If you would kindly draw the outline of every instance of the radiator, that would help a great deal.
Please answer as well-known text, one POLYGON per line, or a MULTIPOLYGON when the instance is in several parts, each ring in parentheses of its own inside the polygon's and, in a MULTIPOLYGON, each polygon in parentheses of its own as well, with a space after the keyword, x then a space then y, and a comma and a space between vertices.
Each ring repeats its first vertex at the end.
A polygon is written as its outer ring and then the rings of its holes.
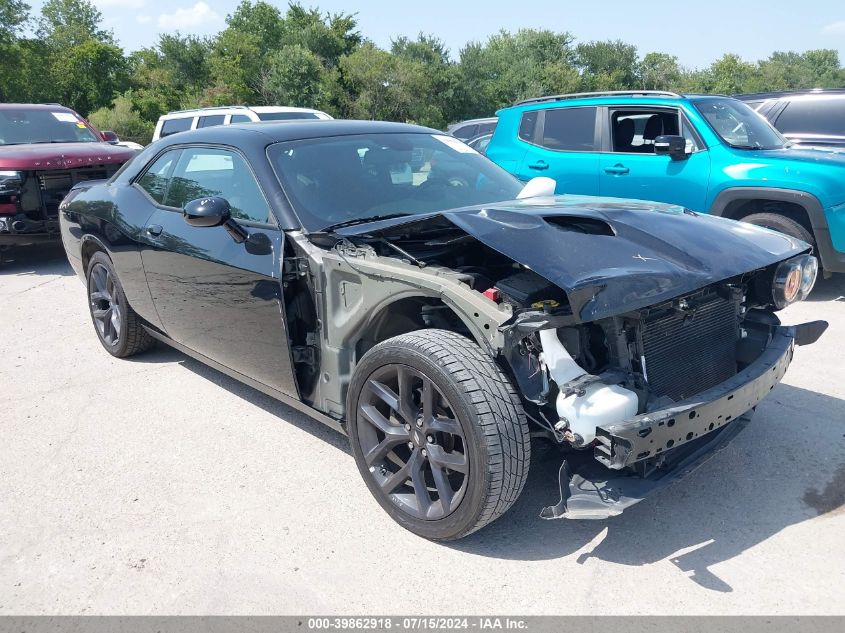
POLYGON ((677 401, 687 398, 716 385, 735 375, 737 370, 736 349, 739 333, 738 316, 738 304, 713 294, 688 299, 689 310, 684 311, 673 309, 665 310, 648 316, 641 324, 641 349, 644 371, 649 386, 657 396, 667 396, 677 401))

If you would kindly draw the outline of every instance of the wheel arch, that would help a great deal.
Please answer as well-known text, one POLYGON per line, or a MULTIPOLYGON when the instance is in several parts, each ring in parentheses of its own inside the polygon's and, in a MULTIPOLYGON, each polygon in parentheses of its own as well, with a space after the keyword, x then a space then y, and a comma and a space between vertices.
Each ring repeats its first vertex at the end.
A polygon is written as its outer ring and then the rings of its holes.
POLYGON ((92 256, 97 252, 103 252, 109 259, 113 261, 111 254, 108 249, 99 238, 91 234, 87 234, 82 237, 80 251, 83 272, 87 273, 88 265, 92 256))
POLYGON ((374 307, 370 316, 362 326, 355 342, 355 364, 359 362, 364 353, 379 343, 390 338, 418 330, 431 328, 448 329, 466 335, 484 350, 493 355, 489 342, 481 333, 480 326, 472 318, 442 296, 427 294, 417 291, 390 296, 390 300, 374 307))
MULTIPOLYGON (((752 212, 752 205, 767 204, 778 207, 778 211, 770 208, 768 212, 780 212, 802 224, 813 236, 816 241, 816 253, 820 257, 823 267, 833 271, 844 270, 845 262, 842 255, 837 253, 833 246, 823 206, 817 197, 809 192, 793 189, 757 187, 737 187, 724 190, 718 194, 711 205, 710 214, 738 220, 752 212)), ((757 207, 761 212, 767 209, 757 207)))

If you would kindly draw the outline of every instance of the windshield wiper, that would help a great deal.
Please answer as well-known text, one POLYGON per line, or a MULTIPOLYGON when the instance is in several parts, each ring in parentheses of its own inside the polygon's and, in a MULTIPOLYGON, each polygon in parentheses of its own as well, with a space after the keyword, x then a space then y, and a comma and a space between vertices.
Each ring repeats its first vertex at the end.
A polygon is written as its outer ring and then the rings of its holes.
POLYGON ((395 213, 391 214, 377 215, 359 218, 355 218, 348 220, 331 224, 318 231, 324 233, 332 232, 338 229, 359 224, 410 216, 410 213, 395 213))

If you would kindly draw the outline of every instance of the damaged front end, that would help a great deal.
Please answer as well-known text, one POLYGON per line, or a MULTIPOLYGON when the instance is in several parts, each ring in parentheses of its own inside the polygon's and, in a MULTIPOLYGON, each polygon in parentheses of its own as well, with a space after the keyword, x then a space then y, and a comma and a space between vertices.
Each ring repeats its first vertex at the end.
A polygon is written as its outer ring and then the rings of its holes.
POLYGON ((746 426, 755 407, 782 378, 793 357, 794 346, 815 342, 828 326, 822 321, 783 327, 769 307, 771 296, 763 290, 765 281, 776 276, 777 265, 770 271, 765 269, 716 284, 667 302, 591 323, 566 323, 568 315, 546 310, 521 311, 503 328, 513 347, 508 359, 520 386, 530 401, 529 414, 544 427, 548 437, 567 450, 560 472, 561 500, 542 510, 542 518, 600 519, 610 517, 700 465, 746 426))
POLYGON ((120 164, 96 166, 84 166, 68 169, 42 170, 36 171, 0 170, 0 246, 24 246, 41 243, 59 242, 60 238, 58 219, 59 206, 65 196, 78 183, 109 178, 116 172, 120 164))
MULTIPOLYGON (((791 360, 794 346, 815 342, 828 325, 822 321, 784 328, 774 312, 807 296, 815 281, 818 263, 804 243, 778 233, 673 207, 626 201, 562 197, 511 202, 492 208, 471 208, 409 219, 402 218, 339 231, 354 242, 367 244, 385 258, 400 256, 424 278, 440 269, 458 274, 474 296, 482 295, 493 310, 471 306, 442 286, 441 294, 471 323, 481 315, 498 323, 497 331, 473 336, 499 358, 516 384, 535 437, 543 437, 560 447, 566 456, 560 470, 561 502, 543 509, 543 518, 607 518, 701 463, 740 431, 759 402, 779 382, 791 360)), ((461 324, 444 321, 435 326, 462 332, 461 324)))

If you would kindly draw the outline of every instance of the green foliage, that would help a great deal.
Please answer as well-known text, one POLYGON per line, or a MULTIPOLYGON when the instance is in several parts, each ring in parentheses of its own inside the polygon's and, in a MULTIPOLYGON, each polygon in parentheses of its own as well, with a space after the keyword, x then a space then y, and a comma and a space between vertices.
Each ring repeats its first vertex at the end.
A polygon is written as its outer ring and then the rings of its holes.
POLYGON ((133 96, 130 91, 115 98, 111 107, 103 107, 92 112, 89 116, 90 121, 101 130, 111 130, 116 132, 121 140, 133 141, 143 144, 149 143, 155 126, 142 118, 140 112, 133 107, 133 96))
POLYGON ((617 90, 635 87, 639 84, 638 77, 638 58, 636 46, 617 41, 596 41, 580 44, 576 48, 576 63, 581 70, 585 90, 617 90))
POLYGON ((574 64, 575 54, 572 47, 573 37, 567 33, 557 33, 547 30, 521 29, 515 34, 503 30, 489 38, 486 43, 471 42, 460 53, 460 66, 462 83, 466 93, 465 111, 468 115, 479 116, 489 115, 497 109, 521 99, 546 94, 564 92, 579 88, 580 78, 574 64))
POLYGON ((227 18, 224 30, 206 39, 178 33, 163 34, 150 47, 125 55, 102 24, 102 17, 90 0, 46 0, 37 19, 23 0, 0 0, 0 101, 60 102, 90 116, 97 124, 128 139, 146 141, 158 117, 171 110, 190 107, 241 104, 273 104, 318 107, 335 116, 408 121, 439 128, 465 118, 488 115, 523 98, 585 90, 648 89, 727 93, 845 86, 845 72, 836 51, 774 52, 766 59, 753 63, 729 52, 704 69, 683 69, 673 55, 655 51, 639 56, 636 47, 619 40, 576 43, 571 33, 539 29, 503 30, 482 41, 468 43, 454 58, 436 35, 419 33, 416 38, 396 37, 387 51, 364 39, 354 14, 328 14, 293 1, 284 11, 264 0, 243 0, 227 18), (34 36, 27 36, 27 28, 35 28, 34 36))
POLYGON ((299 44, 285 46, 270 55, 261 74, 260 93, 261 101, 265 104, 283 104, 300 107, 321 107, 321 100, 322 77, 325 71, 319 58, 311 51, 299 44))
POLYGON ((112 34, 99 28, 102 21, 102 15, 89 0, 47 0, 41 10, 42 16, 38 24, 38 34, 42 40, 47 41, 51 47, 62 51, 92 39, 105 43, 113 43, 112 34))
POLYGON ((678 64, 677 57, 664 53, 652 52, 645 55, 639 65, 639 74, 643 89, 658 90, 668 90, 678 86, 681 75, 681 70, 678 64))
POLYGON ((126 89, 128 82, 126 71, 126 61, 120 48, 114 45, 93 39, 88 39, 66 50, 65 54, 56 56, 51 66, 52 90, 58 102, 72 104, 73 108, 83 113, 89 112, 111 102, 114 94, 126 89))
POLYGON ((25 24, 28 22, 30 6, 20 0, 0 0, 0 46, 11 44, 25 24))

